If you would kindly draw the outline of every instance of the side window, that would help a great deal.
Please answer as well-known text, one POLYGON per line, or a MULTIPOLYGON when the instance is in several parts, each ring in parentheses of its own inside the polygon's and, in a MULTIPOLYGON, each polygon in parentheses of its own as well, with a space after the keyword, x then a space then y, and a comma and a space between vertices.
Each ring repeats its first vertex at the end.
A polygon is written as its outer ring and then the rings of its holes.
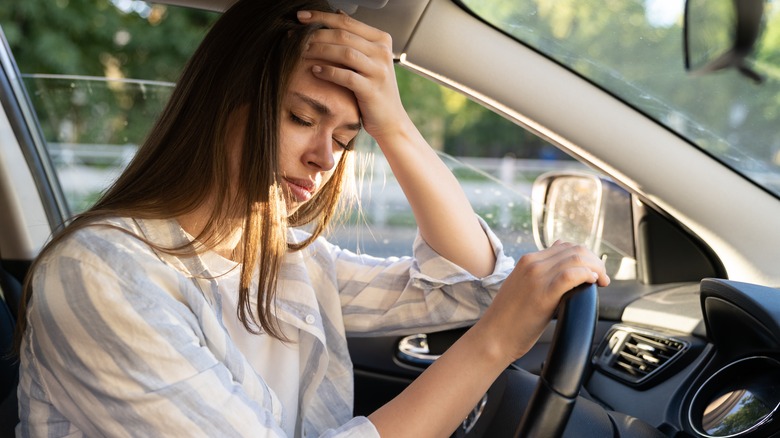
POLYGON ((67 202, 69 210, 73 213, 81 212, 93 204, 104 189, 111 184, 134 155, 140 143, 170 95, 173 84, 167 83, 122 79, 36 74, 23 74, 23 79, 38 117, 45 144, 67 202))
POLYGON ((21 73, 21 78, 36 114, 45 146, 71 213, 77 213, 89 207, 129 162, 170 95, 179 72, 217 15, 213 13, 164 5, 154 5, 139 0, 65 1, 43 2, 14 1, 0 9, 0 22, 21 73))
MULTIPOLYGON (((506 252, 516 258, 527 252, 537 250, 533 235, 531 216, 531 186, 538 176, 549 171, 570 169, 587 170, 585 166, 565 154, 555 147, 510 121, 455 92, 400 67, 396 71, 404 104, 416 125, 457 177, 477 213, 486 221, 501 240, 506 252)), ((363 136, 357 147, 357 181, 362 207, 360 214, 353 214, 345 224, 334 226, 330 236, 331 240, 348 249, 377 256, 410 255, 417 228, 410 209, 380 150, 368 136, 363 136)))
MULTIPOLYGON (((0 9, 0 20, 22 74, 22 79, 37 115, 45 145, 71 214, 87 209, 128 164, 169 97, 180 70, 217 14, 131 0, 110 0, 97 7, 91 2, 67 1, 43 2, 34 8, 25 8, 25 2, 13 2, 10 8, 0 9)), ((552 170, 588 169, 542 139, 457 93, 400 67, 396 70, 404 104, 416 125, 456 175, 477 213, 486 221, 501 240, 507 253, 516 258, 536 249, 531 216, 531 185, 538 176, 552 170)), ((357 176, 362 208, 332 228, 328 238, 349 250, 380 256, 410 255, 416 230, 413 215, 381 152, 368 136, 363 134, 358 145, 357 176)))

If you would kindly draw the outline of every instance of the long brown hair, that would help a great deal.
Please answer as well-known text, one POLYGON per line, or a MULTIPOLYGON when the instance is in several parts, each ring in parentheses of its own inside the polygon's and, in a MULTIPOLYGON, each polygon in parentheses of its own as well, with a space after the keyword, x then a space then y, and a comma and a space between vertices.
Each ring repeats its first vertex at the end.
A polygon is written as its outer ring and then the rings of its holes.
POLYGON ((16 350, 27 324, 25 309, 29 300, 34 298, 30 280, 38 262, 53 246, 75 231, 105 217, 118 216, 141 218, 174 218, 194 210, 209 196, 215 196, 215 206, 202 232, 196 238, 201 247, 161 248, 148 241, 156 249, 174 254, 210 249, 226 238, 235 218, 244 218, 242 240, 234 255, 242 263, 237 316, 249 332, 258 333, 258 324, 265 332, 284 340, 272 313, 279 270, 285 251, 302 249, 323 232, 338 209, 338 204, 353 158, 349 151, 345 151, 332 176, 312 200, 288 217, 278 180, 278 153, 282 102, 292 74, 300 61, 304 44, 318 25, 303 25, 295 18, 298 10, 332 10, 324 0, 240 0, 217 20, 185 67, 168 103, 132 162, 92 208, 78 215, 45 246, 26 279, 16 335, 16 350), (231 177, 226 140, 230 119, 240 108, 247 116, 244 131, 237 190, 230 190, 231 177), (287 244, 287 227, 313 223, 312 236, 303 242, 287 244), (258 265, 259 269, 259 293, 263 298, 254 310, 248 298, 253 268, 258 265))

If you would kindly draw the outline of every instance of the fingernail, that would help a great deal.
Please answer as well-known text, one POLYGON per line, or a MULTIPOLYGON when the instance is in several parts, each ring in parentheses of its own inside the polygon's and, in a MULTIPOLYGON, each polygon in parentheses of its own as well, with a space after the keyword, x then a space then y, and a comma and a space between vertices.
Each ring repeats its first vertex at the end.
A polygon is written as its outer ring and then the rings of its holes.
POLYGON ((598 280, 599 276, 599 274, 595 272, 592 272, 592 277, 593 275, 594 280, 598 280))
POLYGON ((322 71, 322 67, 318 65, 316 65, 312 67, 313 74, 314 73, 321 73, 322 71))
POLYGON ((297 14, 297 18, 300 20, 307 20, 311 18, 312 17, 312 13, 308 11, 298 11, 297 14))

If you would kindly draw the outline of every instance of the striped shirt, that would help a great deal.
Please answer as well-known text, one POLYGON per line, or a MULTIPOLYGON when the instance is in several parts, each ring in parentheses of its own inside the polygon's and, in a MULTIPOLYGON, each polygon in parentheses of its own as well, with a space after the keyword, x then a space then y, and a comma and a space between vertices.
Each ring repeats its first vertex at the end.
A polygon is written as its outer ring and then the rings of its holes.
MULTIPOLYGON (((247 359, 246 342, 238 343, 228 333, 223 315, 235 314, 235 309, 223 312, 224 294, 237 292, 219 288, 219 272, 213 272, 203 256, 175 256, 150 249, 137 235, 164 247, 175 247, 189 239, 175 220, 145 220, 118 218, 104 221, 133 233, 104 226, 91 226, 71 234, 44 257, 33 274, 33 297, 28 308, 28 327, 23 337, 19 392, 20 420, 16 436, 100 436, 277 437, 289 435, 282 429, 283 407, 280 399, 247 359)), ((346 341, 347 336, 396 335, 447 329, 474 322, 483 313, 514 264, 482 221, 498 259, 494 273, 480 280, 438 255, 418 235, 412 257, 380 259, 343 250, 320 238, 304 250, 286 253, 281 269, 276 314, 281 322, 298 330, 296 343, 300 356, 296 436, 370 437, 379 435, 366 417, 353 417, 353 372, 346 341)), ((257 302, 257 284, 253 287, 252 302, 257 302)))

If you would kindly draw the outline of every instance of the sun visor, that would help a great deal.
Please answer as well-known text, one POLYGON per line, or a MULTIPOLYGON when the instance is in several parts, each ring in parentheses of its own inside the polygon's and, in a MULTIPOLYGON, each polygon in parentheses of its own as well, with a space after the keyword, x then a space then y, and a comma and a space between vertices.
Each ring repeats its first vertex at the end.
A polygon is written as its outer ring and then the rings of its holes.
POLYGON ((342 10, 348 14, 352 14, 356 11, 358 7, 364 7, 372 9, 379 9, 383 7, 387 4, 388 0, 329 0, 329 2, 334 8, 342 10))

